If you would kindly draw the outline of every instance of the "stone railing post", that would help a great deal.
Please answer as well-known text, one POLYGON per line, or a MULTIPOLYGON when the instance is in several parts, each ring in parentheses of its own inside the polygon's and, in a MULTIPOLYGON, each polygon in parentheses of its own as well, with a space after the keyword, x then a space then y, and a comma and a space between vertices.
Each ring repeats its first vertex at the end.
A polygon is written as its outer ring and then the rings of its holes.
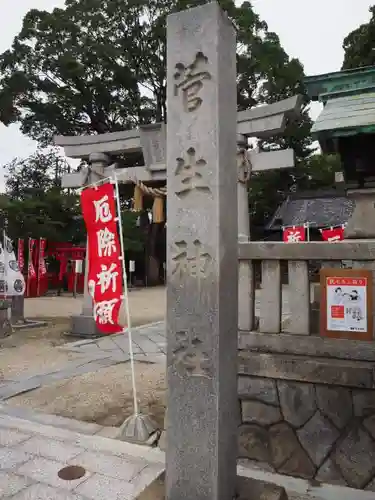
MULTIPOLYGON (((238 243, 246 243, 250 241, 250 223, 248 194, 248 183, 251 173, 251 164, 246 153, 247 151, 247 138, 237 133, 237 158, 238 180, 237 186, 238 198, 238 243)), ((239 261, 238 299, 239 303, 238 326, 239 330, 244 330, 249 331, 253 328, 254 314, 254 301, 251 295, 253 288, 250 283, 253 278, 253 270, 251 262, 247 261, 239 261)))

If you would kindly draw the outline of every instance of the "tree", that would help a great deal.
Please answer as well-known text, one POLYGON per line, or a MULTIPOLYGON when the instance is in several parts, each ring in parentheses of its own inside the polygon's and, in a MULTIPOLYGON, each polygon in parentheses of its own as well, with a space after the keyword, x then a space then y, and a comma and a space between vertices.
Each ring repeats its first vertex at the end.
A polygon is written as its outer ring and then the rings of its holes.
POLYGON ((3 224, 6 219, 9 235, 14 239, 32 237, 36 238, 43 237, 53 241, 72 241, 78 243, 84 241, 84 235, 82 222, 79 216, 80 212, 79 199, 76 194, 61 190, 61 176, 70 170, 70 167, 64 158, 59 155, 56 149, 50 149, 46 151, 39 150, 26 159, 15 159, 9 164, 5 166, 6 172, 6 193, 0 200, 0 208, 3 219, 3 224))
POLYGON ((61 178, 63 174, 70 172, 71 168, 65 159, 61 156, 56 148, 50 148, 43 150, 39 148, 34 154, 24 159, 15 158, 9 164, 5 165, 6 192, 9 198, 13 200, 25 200, 34 197, 41 197, 47 192, 54 188, 61 188, 61 178))
MULTIPOLYGON (((12 239, 33 237, 34 238, 44 237, 53 242, 70 242, 81 245, 86 239, 86 234, 83 220, 81 214, 80 199, 76 192, 61 188, 61 178, 63 174, 70 172, 71 168, 64 158, 60 156, 56 147, 45 150, 38 149, 36 153, 25 159, 15 159, 5 166, 6 173, 6 193, 0 197, 0 213, 2 220, 2 226, 7 225, 7 232, 12 239)), ((136 254, 143 251, 145 236, 137 224, 138 215, 124 208, 122 212, 124 251, 136 254)), ((123 200, 123 206, 128 207, 127 201, 123 200)))
POLYGON ((308 190, 316 190, 334 186, 335 184, 335 173, 343 171, 339 155, 331 154, 314 154, 309 157, 306 162, 306 175, 305 184, 302 188, 308 190))
POLYGON ((122 221, 122 229, 123 235, 124 251, 127 253, 137 254, 143 252, 146 239, 146 236, 142 230, 139 223, 138 224, 139 214, 128 210, 123 210, 121 215, 122 221))
MULTIPOLYGON (((24 18, 22 30, 15 38, 12 47, 0 56, 0 120, 7 124, 18 120, 24 133, 43 143, 50 142, 54 133, 63 134, 101 133, 132 127, 155 120, 163 122, 166 118, 166 16, 171 12, 205 3, 205 0, 66 0, 65 9, 55 9, 50 13, 33 9, 24 18)), ((290 60, 281 47, 278 38, 254 12, 249 2, 244 2, 241 7, 236 7, 233 0, 221 0, 222 5, 238 25, 238 101, 240 109, 249 108, 260 102, 270 102, 295 92, 303 69, 297 60, 290 60)))
MULTIPOLYGON (((0 57, 0 118, 6 124, 16 121, 20 122, 22 131, 43 144, 50 143, 54 134, 91 134, 120 130, 146 123, 166 120, 166 16, 171 12, 207 3, 202 0, 66 0, 65 9, 56 9, 51 12, 32 10, 26 15, 21 32, 14 40, 12 47, 0 57)), ((248 1, 237 8, 233 0, 221 0, 220 3, 237 25, 238 110, 250 108, 260 103, 271 103, 299 92, 303 92, 303 68, 298 60, 289 58, 281 46, 277 35, 269 31, 266 23, 259 18, 248 1)), ((300 121, 289 126, 284 139, 276 138, 260 145, 265 148, 295 147, 298 165, 293 175, 289 172, 272 172, 261 175, 262 193, 270 193, 267 210, 257 213, 259 221, 264 220, 265 214, 274 210, 281 199, 296 182, 295 176, 304 179, 302 162, 310 153, 310 120, 306 111, 300 121), (278 196, 274 196, 276 184, 278 196)), ((256 182, 252 188, 253 198, 257 197, 256 182)))
POLYGON ((350 69, 367 66, 373 66, 375 63, 375 52, 374 48, 375 34, 375 4, 369 8, 369 10, 371 17, 368 23, 362 25, 353 31, 344 39, 343 46, 345 53, 342 69, 350 69))

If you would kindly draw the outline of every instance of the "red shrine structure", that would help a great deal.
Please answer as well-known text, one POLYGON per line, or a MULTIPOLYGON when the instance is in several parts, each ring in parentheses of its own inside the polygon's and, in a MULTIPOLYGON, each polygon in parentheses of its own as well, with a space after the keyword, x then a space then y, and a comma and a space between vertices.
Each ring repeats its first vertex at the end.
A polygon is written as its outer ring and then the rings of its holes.
MULTIPOLYGON (((73 293, 75 284, 76 281, 76 293, 83 293, 84 287, 84 268, 81 273, 76 274, 75 261, 82 261, 84 266, 86 250, 85 246, 75 246, 71 243, 67 242, 52 242, 48 241, 45 257, 51 261, 55 260, 55 265, 48 266, 47 275, 32 278, 27 288, 29 297, 44 296, 48 290, 66 290, 73 293)), ((34 269, 38 269, 39 253, 39 248, 37 248, 33 256, 34 269)))

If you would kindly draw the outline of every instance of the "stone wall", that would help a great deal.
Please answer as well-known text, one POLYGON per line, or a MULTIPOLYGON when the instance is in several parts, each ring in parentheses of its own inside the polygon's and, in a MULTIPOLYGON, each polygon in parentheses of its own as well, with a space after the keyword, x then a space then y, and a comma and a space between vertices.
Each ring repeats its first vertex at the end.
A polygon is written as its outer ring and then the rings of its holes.
MULTIPOLYGON (((311 480, 375 492, 375 351, 373 343, 326 339, 319 337, 278 334, 274 335, 253 333, 240 336, 240 348, 238 362, 238 387, 239 403, 235 410, 238 414, 239 428, 239 460, 268 471, 311 480)), ((166 437, 163 431, 159 446, 164 450, 166 445, 166 437)))
POLYGON ((269 371, 273 377, 253 376, 261 364, 256 360, 262 354, 254 353, 254 355, 240 356, 238 387, 241 415, 239 430, 239 457, 257 462, 266 469, 282 474, 361 489, 375 491, 375 389, 372 371, 373 363, 359 362, 356 370, 356 362, 332 360, 333 370, 321 370, 326 362, 309 357, 310 371, 306 371, 306 357, 294 357, 294 374, 291 359, 283 355, 273 356, 273 362, 269 361, 269 371), (275 368, 276 358, 280 365, 285 364, 285 371, 275 368), (372 379, 364 377, 366 371, 372 379), (301 381, 301 377, 313 381, 301 381), (356 381, 354 373, 359 375, 356 381))

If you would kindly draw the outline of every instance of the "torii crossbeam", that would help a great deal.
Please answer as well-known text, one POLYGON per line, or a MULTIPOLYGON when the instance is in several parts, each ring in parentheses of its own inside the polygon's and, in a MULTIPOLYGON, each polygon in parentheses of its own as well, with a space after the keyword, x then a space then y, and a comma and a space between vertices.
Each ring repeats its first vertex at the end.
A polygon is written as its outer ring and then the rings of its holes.
MULTIPOLYGON (((64 175, 62 179, 62 187, 67 188, 79 188, 96 181, 103 177, 109 177, 115 169, 119 180, 124 183, 133 183, 138 180, 148 186, 166 180, 166 124, 157 123, 143 126, 137 129, 98 135, 76 136, 55 136, 55 144, 64 148, 65 155, 71 158, 89 161, 91 165, 90 171, 83 171, 64 175), (123 169, 113 167, 118 155, 132 155, 142 152, 145 165, 123 169)), ((273 104, 261 106, 237 113, 238 161, 238 203, 239 207, 238 222, 239 241, 243 242, 250 240, 250 229, 248 207, 248 183, 251 172, 285 169, 294 167, 294 151, 290 149, 267 152, 252 150, 246 151, 248 138, 266 139, 284 132, 288 122, 300 116, 303 96, 297 95, 273 104)), ((239 277, 239 329, 251 330, 251 324, 249 276, 251 269, 248 262, 240 262, 239 277)), ((72 318, 72 333, 84 337, 98 335, 92 312, 92 304, 85 281, 84 303, 82 314, 72 318)))

